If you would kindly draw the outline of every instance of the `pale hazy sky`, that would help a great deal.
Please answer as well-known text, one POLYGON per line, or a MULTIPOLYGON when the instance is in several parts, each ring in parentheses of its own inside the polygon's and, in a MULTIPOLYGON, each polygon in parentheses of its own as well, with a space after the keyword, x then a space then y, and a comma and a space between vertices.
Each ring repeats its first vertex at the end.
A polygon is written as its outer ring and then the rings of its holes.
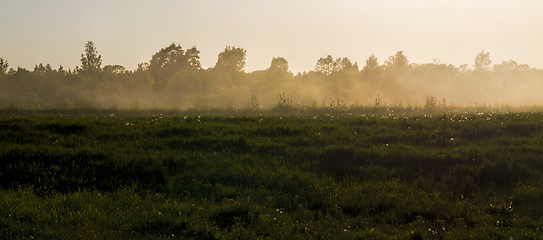
POLYGON ((228 45, 247 49, 247 71, 262 70, 268 68, 272 58, 280 56, 286 58, 293 73, 312 70, 317 60, 330 54, 335 58, 347 57, 363 66, 370 55, 375 53, 381 64, 388 57, 402 50, 411 63, 429 63, 435 58, 444 63, 458 65, 466 63, 473 65, 474 57, 482 50, 489 52, 492 61, 497 64, 511 59, 538 68, 543 68, 543 0, 537 0, 351 0, 210 0, 188 1, 160 0, 149 1, 131 0, 96 0, 90 1, 68 0, 0 0, 0 57, 8 61, 12 68, 19 66, 32 70, 35 64, 49 63, 56 69, 61 65, 67 69, 80 65, 80 56, 87 41, 93 41, 103 61, 102 65, 118 64, 134 70, 138 63, 148 62, 156 52, 174 42, 186 49, 195 45, 200 50, 201 62, 204 68, 212 67, 216 63, 218 54, 228 45))

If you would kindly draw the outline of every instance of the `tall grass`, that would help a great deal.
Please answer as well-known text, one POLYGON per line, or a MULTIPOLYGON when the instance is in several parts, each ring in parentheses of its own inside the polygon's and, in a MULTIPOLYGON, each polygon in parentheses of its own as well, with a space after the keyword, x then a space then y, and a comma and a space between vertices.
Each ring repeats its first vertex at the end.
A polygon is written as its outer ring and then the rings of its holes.
POLYGON ((296 239, 343 238, 347 239, 388 238, 522 238, 533 239, 541 236, 543 183, 542 113, 428 113, 336 114, 302 113, 189 115, 157 110, 137 113, 116 109, 85 112, 6 114, 0 117, 0 238, 5 239, 168 238, 222 239, 243 238, 292 238, 296 239))

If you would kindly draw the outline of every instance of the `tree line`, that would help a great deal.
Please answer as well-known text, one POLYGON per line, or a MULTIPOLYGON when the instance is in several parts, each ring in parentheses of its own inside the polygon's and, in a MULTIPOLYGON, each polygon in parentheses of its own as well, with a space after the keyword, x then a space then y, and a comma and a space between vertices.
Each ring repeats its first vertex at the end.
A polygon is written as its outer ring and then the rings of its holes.
POLYGON ((379 102, 404 106, 421 106, 430 99, 435 105, 436 95, 440 104, 472 105, 477 104, 539 104, 543 101, 538 90, 543 88, 543 70, 530 67, 512 60, 493 65, 489 53, 482 51, 476 55, 473 66, 466 64, 459 66, 440 63, 437 59, 432 63, 419 64, 411 63, 401 50, 386 59, 382 65, 374 55, 369 56, 362 67, 347 58, 335 58, 330 55, 317 59, 314 70, 294 74, 290 71, 288 61, 282 57, 273 58, 268 69, 246 72, 246 49, 228 45, 219 55, 215 66, 205 69, 200 64, 200 51, 194 46, 187 49, 174 43, 156 52, 148 62, 142 63, 134 70, 128 70, 122 65, 102 65, 101 57, 92 41, 88 41, 81 57, 81 65, 67 70, 61 66, 54 70, 50 64, 39 63, 31 70, 19 67, 9 68, 8 60, 0 59, 0 108, 73 108, 88 107, 111 108, 202 108, 265 108, 283 104, 310 106, 334 104, 353 105, 383 104, 379 102))

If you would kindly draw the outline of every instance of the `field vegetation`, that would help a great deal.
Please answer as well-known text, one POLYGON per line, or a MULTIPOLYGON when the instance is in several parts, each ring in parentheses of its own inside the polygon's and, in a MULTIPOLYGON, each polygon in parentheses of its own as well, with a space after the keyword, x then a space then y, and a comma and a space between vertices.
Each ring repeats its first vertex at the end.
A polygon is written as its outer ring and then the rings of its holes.
POLYGON ((543 223, 543 112, 476 111, 441 111, 435 98, 427 97, 428 108, 402 112, 384 108, 377 97, 373 108, 345 110, 339 102, 327 106, 329 112, 318 106, 299 108, 282 95, 275 108, 266 112, 253 109, 202 114, 196 111, 97 109, 71 109, 62 111, 5 109, 0 116, 0 239, 7 239, 235 239, 541 239, 543 223))

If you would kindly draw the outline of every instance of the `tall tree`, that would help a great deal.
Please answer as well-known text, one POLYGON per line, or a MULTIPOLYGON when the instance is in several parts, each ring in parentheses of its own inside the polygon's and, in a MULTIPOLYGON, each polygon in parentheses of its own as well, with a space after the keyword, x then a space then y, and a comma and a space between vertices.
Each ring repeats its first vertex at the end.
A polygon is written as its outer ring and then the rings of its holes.
POLYGON ((184 55, 184 51, 181 46, 173 43, 165 48, 163 48, 152 56, 152 58, 149 62, 149 68, 151 75, 155 81, 161 81, 170 77, 174 75, 178 71, 188 66, 188 62, 184 55))
MULTIPOLYGON (((172 43, 168 47, 160 49, 160 51, 153 55, 148 67, 151 77, 155 80, 157 90, 161 90, 171 85, 172 77, 184 70, 192 69, 192 70, 201 68, 199 60, 199 52, 195 46, 185 51, 179 44, 172 43)), ((186 79, 177 77, 175 81, 183 81, 186 79)))
POLYGON ((193 46, 193 47, 187 50, 185 54, 187 55, 188 60, 190 68, 195 69, 201 69, 200 58, 199 53, 200 55, 200 51, 195 47, 197 46, 193 46))
POLYGON ((270 66, 268 69, 268 71, 275 73, 281 74, 288 73, 289 71, 289 67, 288 62, 285 58, 281 57, 276 57, 278 58, 273 58, 270 66))
POLYGON ((366 65, 363 67, 363 71, 369 71, 369 72, 373 71, 379 67, 379 65, 377 57, 373 54, 366 60, 366 65))
POLYGON ((390 69, 394 69, 396 71, 402 71, 407 70, 409 66, 409 62, 407 58, 408 57, 404 55, 403 51, 397 51, 397 52, 394 56, 390 56, 385 62, 385 66, 390 69))
POLYGON ((224 76, 224 74, 230 75, 231 82, 235 85, 239 86, 243 84, 244 80, 244 69, 246 65, 246 50, 242 48, 238 48, 231 46, 227 46, 223 52, 219 53, 217 62, 214 69, 215 73, 215 80, 219 81, 230 78, 224 76))
POLYGON ((329 75, 336 70, 336 62, 331 55, 329 55, 325 58, 322 58, 322 57, 318 60, 315 67, 315 71, 318 72, 322 73, 326 75, 329 75))
POLYGON ((199 69, 201 68, 199 60, 199 52, 195 46, 185 51, 179 44, 172 43, 172 44, 165 48, 163 48, 158 52, 152 56, 152 58, 149 63, 149 68, 151 75, 156 81, 160 81, 165 80, 171 77, 180 71, 188 68, 195 69, 199 69))
POLYGON ((217 62, 215 66, 215 69, 220 72, 227 72, 232 73, 239 72, 243 72, 246 65, 246 50, 241 48, 237 48, 233 46, 227 46, 223 52, 219 53, 217 62))
POLYGON ((266 81, 265 86, 268 90, 272 90, 270 88, 278 87, 282 83, 287 81, 287 78, 292 76, 292 72, 289 72, 289 67, 288 62, 285 58, 281 57, 277 57, 272 59, 270 67, 265 71, 266 77, 265 76, 266 81))
POLYGON ((379 63, 377 58, 373 53, 366 61, 366 65, 364 66, 362 70, 364 78, 369 79, 374 78, 377 74, 378 69, 379 71, 379 63))
POLYGON ((485 51, 481 51, 481 53, 477 54, 477 55, 474 62, 474 71, 479 72, 485 72, 490 70, 492 63, 489 56, 489 52, 485 53, 483 52, 485 51))
POLYGON ((352 64, 351 60, 346 57, 342 58, 340 58, 336 59, 335 64, 335 71, 355 72, 359 72, 359 68, 357 62, 353 63, 352 64))
POLYGON ((81 54, 81 72, 88 75, 93 76, 97 76, 101 69, 101 65, 102 61, 101 59, 101 55, 98 55, 98 53, 92 41, 88 41, 86 45, 85 46, 85 54, 81 54))
POLYGON ((1 74, 5 74, 7 71, 9 66, 8 61, 3 59, 4 58, 0 58, 0 72, 1 74))
POLYGON ((120 65, 106 65, 105 67, 104 65, 103 71, 108 74, 121 74, 126 72, 127 71, 125 67, 120 65))
POLYGON ((493 71, 496 72, 505 73, 514 71, 518 70, 519 66, 517 62, 513 60, 509 60, 511 61, 502 61, 502 63, 500 64, 495 64, 493 67, 493 71))
POLYGON ((350 72, 354 71, 358 71, 358 65, 355 61, 354 65, 347 57, 334 59, 331 55, 329 55, 325 58, 320 58, 317 62, 315 68, 315 72, 320 72, 326 75, 329 75, 335 72, 345 71, 350 72))

